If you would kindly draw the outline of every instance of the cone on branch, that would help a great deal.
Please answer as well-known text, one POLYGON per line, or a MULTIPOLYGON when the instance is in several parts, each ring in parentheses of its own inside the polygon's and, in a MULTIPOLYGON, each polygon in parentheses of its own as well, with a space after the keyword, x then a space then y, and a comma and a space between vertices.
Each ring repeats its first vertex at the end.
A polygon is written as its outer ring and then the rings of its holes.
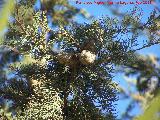
POLYGON ((80 57, 79 58, 81 63, 85 65, 91 64, 94 63, 95 59, 96 59, 96 55, 91 52, 92 51, 87 50, 83 50, 80 54, 80 57))
POLYGON ((78 61, 78 57, 77 54, 72 53, 68 53, 62 52, 64 53, 60 53, 57 55, 57 59, 61 65, 62 64, 67 65, 73 67, 73 66, 77 66, 79 59, 78 61))
POLYGON ((61 64, 70 65, 68 66, 75 65, 79 62, 83 64, 84 65, 86 65, 93 64, 96 58, 96 55, 91 52, 92 51, 86 50, 82 50, 82 52, 77 54, 69 53, 60 53, 57 55, 57 59, 61 64))

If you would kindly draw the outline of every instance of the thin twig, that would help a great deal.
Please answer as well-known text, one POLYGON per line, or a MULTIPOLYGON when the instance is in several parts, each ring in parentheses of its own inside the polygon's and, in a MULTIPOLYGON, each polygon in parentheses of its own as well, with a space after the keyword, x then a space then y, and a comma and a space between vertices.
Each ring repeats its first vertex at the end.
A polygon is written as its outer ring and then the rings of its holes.
POLYGON ((150 46, 160 44, 160 38, 157 42, 148 44, 149 45, 144 45, 143 47, 139 48, 129 51, 130 52, 134 52, 145 48, 152 47, 150 46))
POLYGON ((20 27, 23 32, 26 33, 25 29, 20 22, 20 21, 15 18, 16 21, 20 27))

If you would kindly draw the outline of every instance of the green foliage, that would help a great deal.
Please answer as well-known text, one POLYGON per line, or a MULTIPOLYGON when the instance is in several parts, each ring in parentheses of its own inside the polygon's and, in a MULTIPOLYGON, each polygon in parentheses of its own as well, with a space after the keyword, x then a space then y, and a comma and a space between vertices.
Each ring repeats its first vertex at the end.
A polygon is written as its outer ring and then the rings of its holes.
MULTIPOLYGON (((117 99, 117 85, 112 80, 113 66, 118 65, 127 66, 138 70, 145 74, 153 74, 150 70, 145 71, 142 67, 146 67, 150 66, 150 63, 145 63, 143 59, 139 59, 134 52, 145 47, 154 44, 146 41, 140 48, 137 42, 137 38, 144 29, 150 29, 150 25, 155 18, 154 14, 145 25, 140 23, 139 15, 131 17, 130 15, 124 17, 122 21, 120 21, 115 18, 111 18, 107 17, 99 20, 95 20, 88 24, 80 24, 74 23, 67 26, 63 26, 69 23, 71 18, 77 14, 80 11, 69 5, 67 1, 62 0, 58 1, 42 0, 41 2, 42 7, 40 11, 35 12, 32 8, 32 2, 26 1, 20 1, 16 4, 14 16, 15 20, 14 22, 9 24, 9 30, 6 36, 5 45, 12 46, 11 51, 17 52, 18 55, 22 55, 23 57, 19 63, 17 62, 10 65, 10 73, 13 74, 13 78, 5 78, 1 83, 0 92, 0 96, 13 102, 11 106, 8 107, 9 111, 13 111, 11 117, 14 119, 36 119, 34 120, 43 119, 55 119, 59 120, 63 119, 68 120, 115 120, 115 112, 114 103, 117 99), (48 22, 47 15, 52 15, 54 24, 55 25, 60 24, 55 31, 48 27, 48 22), (56 44, 60 50, 56 52, 55 48, 56 44), (61 7, 66 8, 61 10, 55 10, 61 7), (47 34, 52 37, 47 38, 47 34)), ((3 112, 1 116, 6 117, 8 113, 3 112)), ((154 41, 158 42, 155 36, 154 41)))
MULTIPOLYGON (((113 84, 111 80, 112 76, 107 72, 113 68, 107 66, 107 62, 104 68, 102 64, 83 65, 78 57, 82 50, 88 50, 97 55, 100 50, 94 43, 92 44, 96 47, 96 51, 85 46, 85 39, 89 40, 87 41, 93 40, 93 42, 97 42, 98 38, 94 40, 93 37, 99 37, 104 34, 103 29, 97 21, 90 25, 86 25, 81 27, 77 26, 71 26, 70 30, 66 30, 63 28, 57 32, 57 31, 53 32, 54 36, 51 41, 47 43, 45 37, 46 33, 48 30, 46 22, 46 16, 43 17, 43 22, 41 19, 37 19, 40 17, 40 12, 37 12, 33 18, 33 26, 23 27, 25 31, 21 37, 21 41, 14 44, 21 53, 26 54, 31 54, 31 58, 36 60, 37 65, 33 64, 26 65, 22 63, 19 67, 18 74, 18 78, 20 78, 22 83, 26 78, 27 82, 23 85, 19 86, 14 89, 7 89, 15 85, 12 83, 6 87, 2 96, 6 97, 14 102, 14 106, 18 113, 18 109, 22 109, 22 114, 18 114, 24 118, 28 119, 27 117, 30 112, 33 111, 32 113, 43 114, 43 112, 47 112, 47 110, 39 111, 38 113, 35 111, 37 107, 44 109, 47 106, 53 106, 52 103, 56 102, 48 102, 42 99, 39 100, 47 104, 39 104, 30 96, 35 95, 37 100, 38 93, 34 91, 41 91, 41 88, 39 86, 37 89, 33 87, 32 82, 32 76, 36 80, 42 79, 42 81, 47 81, 47 85, 50 84, 53 89, 60 89, 61 98, 64 102, 63 108, 62 110, 64 119, 71 119, 71 115, 73 119, 77 119, 77 117, 81 119, 98 119, 108 117, 111 119, 114 119, 114 115, 113 102, 116 101, 116 91, 113 84), (60 42, 62 41, 67 42, 63 49, 69 55, 72 51, 71 63, 75 63, 68 66, 60 63, 58 57, 54 53, 51 46, 54 44, 54 41, 60 42), (88 28, 88 32, 85 33, 86 38, 78 38, 81 33, 78 33, 80 29, 83 31, 88 28), (76 49, 74 55, 71 47, 79 43, 79 48, 76 49), (31 45, 25 50, 21 50, 21 48, 24 48, 24 44, 31 45), (36 47, 39 53, 40 54, 32 54, 32 53, 36 47), (30 108, 26 107, 29 105, 30 107, 30 98, 34 106, 30 108), (81 41, 74 42, 72 36, 75 38, 81 41), (12 96, 5 94, 5 92, 11 92, 12 96), (67 97, 74 97, 68 101, 67 97), (95 36, 90 35, 95 32, 96 32, 95 36), (21 92, 21 97, 18 95, 20 90, 21 92), (96 107, 96 104, 99 104, 99 108, 96 107), (45 54, 42 54, 41 50, 45 52, 45 54), (38 28, 42 29, 39 33, 38 28), (94 29, 94 28, 98 27, 98 30, 94 29), (105 112, 104 116, 101 112, 105 112), (64 30, 67 32, 60 32, 64 30), (76 30, 74 33, 74 29, 76 30), (45 76, 45 78, 42 77, 45 76)), ((51 117, 54 118, 53 112, 47 116, 40 116, 41 118, 46 119, 51 117)), ((47 88, 48 94, 45 95, 49 96, 51 89, 47 88)), ((51 109, 47 109, 49 110, 55 111, 54 107, 51 109)), ((97 44, 102 45, 101 41, 97 44)), ((44 94, 45 90, 41 92, 44 94)), ((33 114, 34 118, 36 116, 33 114)))
MULTIPOLYGON (((62 109, 61 111, 62 105, 62 101, 59 96, 59 92, 58 92, 51 87, 52 86, 40 85, 43 83, 39 84, 36 84, 34 83, 35 88, 34 91, 36 94, 37 95, 32 95, 30 99, 31 99, 27 105, 23 112, 18 112, 18 115, 16 115, 15 119, 20 120, 24 120, 32 119, 37 120, 41 119, 46 120, 55 118, 53 119, 58 120, 62 120, 62 109)), ((35 81, 37 81, 36 79, 35 81)))

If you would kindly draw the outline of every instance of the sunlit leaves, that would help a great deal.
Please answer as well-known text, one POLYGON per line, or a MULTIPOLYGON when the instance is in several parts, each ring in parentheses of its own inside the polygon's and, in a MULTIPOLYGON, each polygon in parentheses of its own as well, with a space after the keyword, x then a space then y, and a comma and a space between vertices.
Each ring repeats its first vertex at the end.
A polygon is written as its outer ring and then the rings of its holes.
POLYGON ((0 19, 0 40, 1 40, 0 44, 2 44, 2 32, 6 29, 8 22, 10 16, 12 11, 13 11, 14 7, 14 0, 9 0, 3 5, 3 9, 1 9, 0 14, 1 14, 0 19))
POLYGON ((134 119, 137 120, 159 120, 160 118, 160 104, 159 103, 160 97, 159 93, 154 99, 153 97, 153 100, 149 103, 149 107, 145 110, 143 114, 136 118, 134 119))

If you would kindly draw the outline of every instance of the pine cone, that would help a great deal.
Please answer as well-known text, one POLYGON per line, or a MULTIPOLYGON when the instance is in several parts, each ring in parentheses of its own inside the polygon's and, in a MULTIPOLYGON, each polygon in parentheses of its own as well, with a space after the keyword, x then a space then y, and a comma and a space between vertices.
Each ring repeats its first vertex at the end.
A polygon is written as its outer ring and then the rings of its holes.
POLYGON ((57 61, 58 59, 59 63, 70 66, 72 67, 77 65, 79 60, 77 55, 73 53, 59 53, 57 56, 57 61))
POLYGON ((59 53, 57 56, 58 61, 62 64, 70 64, 68 63, 73 62, 71 61, 73 54, 69 53, 59 53))
POLYGON ((96 55, 92 53, 93 52, 86 50, 84 50, 80 53, 80 57, 79 57, 82 64, 86 65, 94 63, 95 59, 96 59, 96 55))

